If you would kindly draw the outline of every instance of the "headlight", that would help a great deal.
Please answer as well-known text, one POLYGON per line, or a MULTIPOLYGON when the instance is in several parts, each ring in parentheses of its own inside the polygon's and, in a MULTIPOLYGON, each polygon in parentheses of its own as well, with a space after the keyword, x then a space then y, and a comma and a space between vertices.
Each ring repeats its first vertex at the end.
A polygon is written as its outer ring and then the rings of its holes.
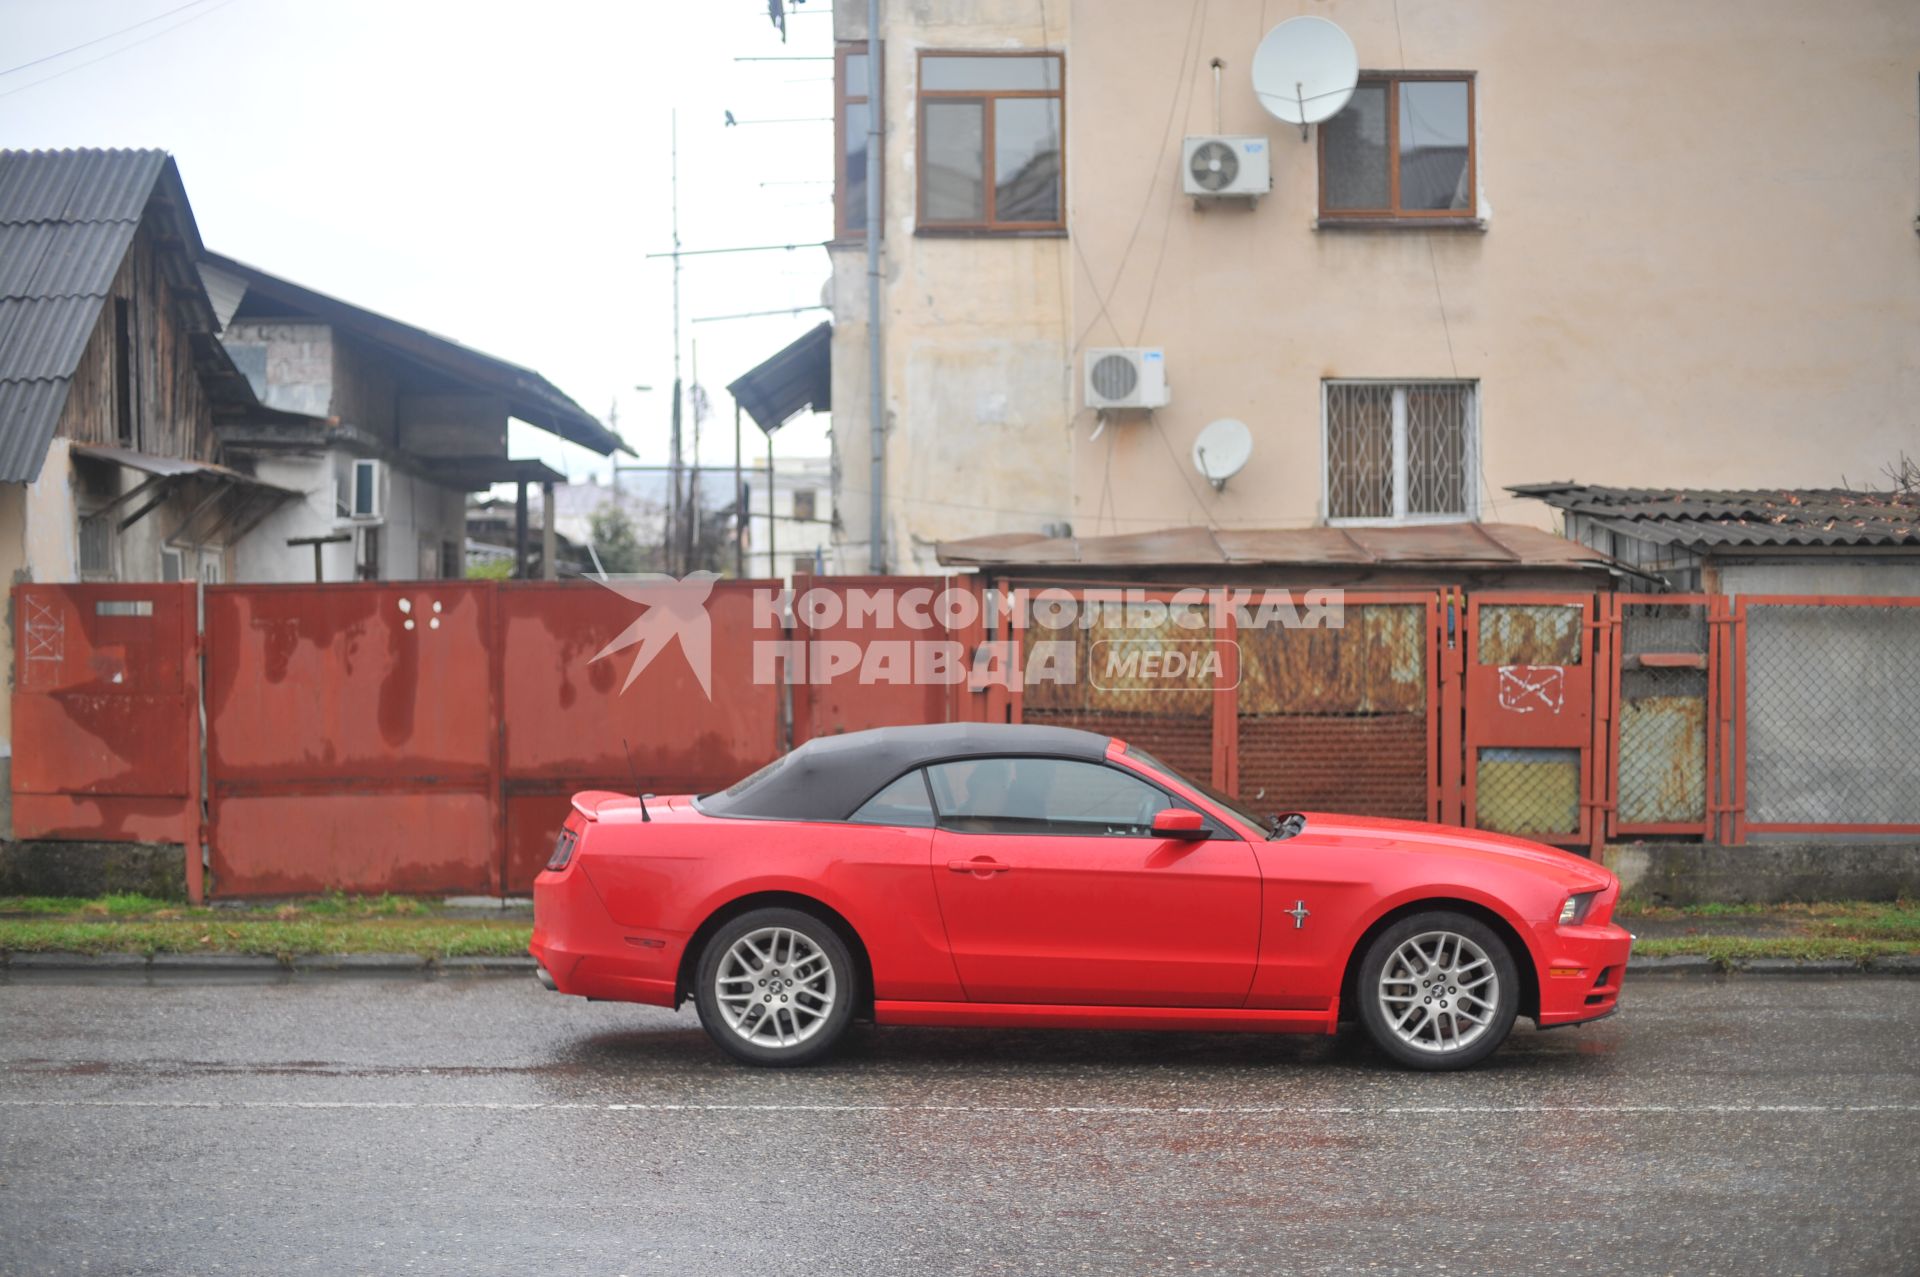
POLYGON ((1595 898, 1600 893, 1596 891, 1571 895, 1563 904, 1558 920, 1560 925, 1577 925, 1585 919, 1595 898))

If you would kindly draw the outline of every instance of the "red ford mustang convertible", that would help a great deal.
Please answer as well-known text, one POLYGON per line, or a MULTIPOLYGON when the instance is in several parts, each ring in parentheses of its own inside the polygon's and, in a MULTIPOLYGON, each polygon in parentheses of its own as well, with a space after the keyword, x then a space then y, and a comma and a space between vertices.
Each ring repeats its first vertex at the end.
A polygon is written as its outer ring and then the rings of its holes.
POLYGON ((889 1024, 1334 1033, 1342 1017, 1357 1018, 1385 1054, 1414 1069, 1461 1069, 1489 1056, 1523 1014, 1544 1029, 1594 1020, 1615 1010, 1632 937, 1610 921, 1619 881, 1589 860, 1515 838, 1419 823, 1305 813, 1265 817, 1114 738, 1040 726, 956 724, 874 730, 814 740, 720 793, 650 798, 583 792, 535 889, 534 953, 542 984, 561 993, 674 1007, 691 998, 707 1031, 724 1050, 753 1065, 795 1065, 823 1057, 856 1017, 889 1024))

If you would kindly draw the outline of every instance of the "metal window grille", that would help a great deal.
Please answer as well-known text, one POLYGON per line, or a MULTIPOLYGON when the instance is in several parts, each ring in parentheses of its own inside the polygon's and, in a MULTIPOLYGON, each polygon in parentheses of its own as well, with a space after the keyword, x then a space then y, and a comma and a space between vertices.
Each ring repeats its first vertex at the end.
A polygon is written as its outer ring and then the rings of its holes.
POLYGON ((1476 409, 1474 383, 1462 382, 1390 384, 1330 382, 1325 387, 1325 479, 1327 516, 1332 519, 1470 518, 1474 512, 1476 409))
POLYGON ((1920 785, 1915 784, 1916 757, 1920 757, 1920 606, 1752 604, 1747 607, 1745 680, 1747 819, 1750 824, 1920 824, 1920 785))

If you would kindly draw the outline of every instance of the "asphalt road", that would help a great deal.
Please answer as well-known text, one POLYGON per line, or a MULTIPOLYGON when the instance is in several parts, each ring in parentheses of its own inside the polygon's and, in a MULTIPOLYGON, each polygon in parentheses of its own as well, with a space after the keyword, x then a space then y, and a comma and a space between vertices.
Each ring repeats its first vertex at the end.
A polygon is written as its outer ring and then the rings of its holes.
POLYGON ((0 986, 0 1272, 1104 1273, 1439 1271, 1715 1273, 1920 1272, 1920 980, 1797 978, 1628 982, 1624 1011, 1602 1025, 1542 1034, 1523 1027, 1485 1070, 1427 1077, 1391 1071, 1354 1039, 860 1030, 830 1066, 795 1072, 749 1071, 723 1061, 689 1016, 561 998, 524 981, 332 981, 282 986, 0 986))

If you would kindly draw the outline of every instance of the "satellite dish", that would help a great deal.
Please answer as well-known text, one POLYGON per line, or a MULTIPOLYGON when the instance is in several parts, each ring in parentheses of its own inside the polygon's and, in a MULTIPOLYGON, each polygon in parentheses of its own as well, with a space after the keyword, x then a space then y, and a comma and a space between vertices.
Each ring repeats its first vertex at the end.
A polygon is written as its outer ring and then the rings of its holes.
POLYGON ((1302 16, 1285 21, 1266 34, 1251 61, 1253 85, 1259 101, 1268 112, 1284 122, 1301 125, 1304 140, 1307 126, 1330 118, 1346 106, 1356 87, 1359 69, 1356 50, 1349 36, 1336 24, 1320 17, 1302 16))
POLYGON ((1226 481, 1241 471, 1250 459, 1253 441, 1249 428, 1238 419, 1224 418, 1212 422, 1201 431, 1193 446, 1193 462, 1200 474, 1218 490, 1224 487, 1226 481))

